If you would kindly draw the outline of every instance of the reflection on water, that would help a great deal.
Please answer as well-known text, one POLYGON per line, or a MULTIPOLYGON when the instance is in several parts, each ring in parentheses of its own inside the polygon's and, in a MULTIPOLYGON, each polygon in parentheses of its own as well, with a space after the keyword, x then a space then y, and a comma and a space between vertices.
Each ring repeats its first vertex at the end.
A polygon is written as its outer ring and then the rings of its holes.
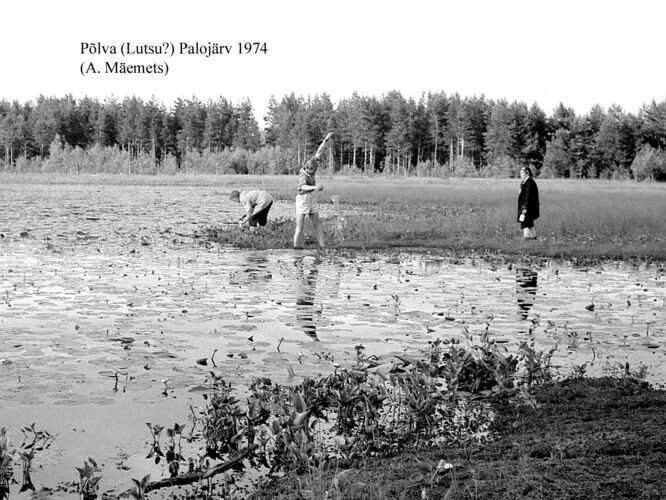
POLYGON ((519 309, 519 314, 523 320, 527 319, 530 310, 534 304, 537 288, 537 272, 529 268, 523 267, 516 267, 516 285, 517 301, 519 309))
POLYGON ((320 313, 315 306, 315 300, 318 275, 318 267, 321 262, 319 257, 304 256, 296 259, 295 264, 297 271, 296 304, 296 319, 299 326, 309 337, 318 340, 316 328, 315 314, 320 313))
POLYGON ((267 282, 272 279, 272 273, 268 268, 268 260, 265 254, 258 253, 256 254, 249 254, 245 256, 243 268, 243 276, 239 276, 239 281, 243 282, 247 284, 259 282, 267 282))

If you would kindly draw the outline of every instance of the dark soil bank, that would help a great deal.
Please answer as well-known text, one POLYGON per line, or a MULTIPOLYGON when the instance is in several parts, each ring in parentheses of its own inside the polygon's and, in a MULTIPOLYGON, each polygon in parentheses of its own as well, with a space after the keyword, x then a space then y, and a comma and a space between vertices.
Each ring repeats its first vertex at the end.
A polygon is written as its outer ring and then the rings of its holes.
MULTIPOLYGON (((513 499, 518 498, 545 499, 666 499, 666 391, 651 389, 647 384, 631 379, 601 378, 597 379, 574 379, 535 388, 533 405, 518 405, 506 398, 494 402, 497 413, 494 441, 481 445, 459 446, 379 460, 369 460, 354 470, 347 487, 338 487, 334 493, 343 493, 342 498, 513 499), (432 486, 420 476, 418 460, 437 464, 440 460, 453 464, 454 468, 434 474, 432 486)), ((262 498, 294 498, 294 489, 299 490, 298 486, 282 484, 262 498)))
POLYGON ((666 393, 649 389, 646 385, 635 381, 604 378, 571 380, 537 390, 536 399, 539 407, 530 411, 509 406, 501 408, 500 437, 496 442, 471 451, 469 465, 464 467, 458 478, 464 491, 469 488, 476 498, 651 498, 666 498, 666 393))

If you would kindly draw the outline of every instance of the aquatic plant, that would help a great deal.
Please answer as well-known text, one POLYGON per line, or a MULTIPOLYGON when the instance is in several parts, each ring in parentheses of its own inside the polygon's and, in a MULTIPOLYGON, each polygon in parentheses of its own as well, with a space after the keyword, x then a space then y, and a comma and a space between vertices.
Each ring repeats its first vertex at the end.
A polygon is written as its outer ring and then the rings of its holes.
POLYGON ((38 429, 35 427, 35 423, 31 424, 32 425, 22 427, 21 431, 24 437, 21 447, 24 450, 28 450, 41 451, 49 447, 53 443, 54 438, 51 434, 44 430, 38 429))
POLYGON ((102 477, 94 474, 98 471, 97 465, 94 459, 88 457, 88 461, 84 461, 84 466, 81 468, 76 468, 79 475, 78 492, 80 496, 81 500, 92 500, 98 497, 97 496, 98 484, 102 477))
POLYGON ((22 484, 19 492, 24 492, 28 490, 36 491, 32 481, 31 474, 32 461, 35 456, 35 450, 33 449, 27 453, 23 452, 19 452, 22 464, 22 484))
POLYGON ((158 464, 164 455, 161 449, 160 442, 160 435, 165 426, 157 424, 154 425, 150 423, 146 424, 150 431, 153 439, 152 445, 150 450, 146 458, 150 458, 154 457, 155 463, 158 464))
POLYGON ((6 430, 4 427, 0 429, 0 500, 3 500, 9 497, 10 487, 9 489, 10 483, 13 479, 13 460, 8 448, 8 443, 6 435, 6 430))
POLYGON ((239 400, 231 394, 231 385, 216 377, 211 381, 214 392, 206 409, 205 418, 201 419, 205 441, 205 456, 215 459, 222 457, 232 452, 239 451, 242 440, 246 430, 241 423, 244 413, 239 400))
POLYGON ((132 479, 135 485, 132 489, 128 491, 129 495, 136 500, 143 500, 147 498, 147 492, 146 490, 150 480, 150 474, 146 475, 140 480, 133 478, 132 479))
POLYGON ((21 473, 22 481, 19 492, 24 492, 30 490, 35 490, 32 480, 31 474, 32 470, 32 463, 37 451, 42 451, 50 447, 54 439, 52 435, 46 431, 37 429, 34 423, 20 429, 23 435, 23 441, 18 449, 10 451, 5 427, 0 429, 0 499, 9 498, 10 488, 10 484, 17 484, 14 474, 14 462, 13 455, 18 454, 21 465, 21 473))
POLYGON ((401 301, 400 297, 396 294, 391 294, 391 297, 393 301, 393 305, 394 313, 397 317, 400 313, 400 305, 401 301))
POLYGON ((521 357, 525 365, 525 374, 524 379, 528 386, 537 383, 546 383, 552 381, 551 364, 551 359, 558 346, 556 345, 547 351, 541 350, 541 351, 534 349, 534 338, 529 341, 522 341, 519 346, 521 357))
POLYGON ((456 339, 442 341, 438 339, 431 343, 431 362, 438 366, 438 373, 446 380, 447 389, 455 395, 460 390, 467 392, 475 393, 493 390, 498 391, 513 388, 515 381, 519 361, 514 355, 509 354, 486 336, 482 336, 480 344, 472 345, 470 349, 462 347, 456 339))
POLYGON ((173 428, 167 428, 166 431, 167 436, 170 440, 165 457, 166 460, 169 465, 169 471, 172 478, 178 475, 180 463, 183 459, 181 446, 182 434, 185 427, 186 426, 175 423, 173 428), (178 440, 176 442, 176 436, 178 436, 178 440))

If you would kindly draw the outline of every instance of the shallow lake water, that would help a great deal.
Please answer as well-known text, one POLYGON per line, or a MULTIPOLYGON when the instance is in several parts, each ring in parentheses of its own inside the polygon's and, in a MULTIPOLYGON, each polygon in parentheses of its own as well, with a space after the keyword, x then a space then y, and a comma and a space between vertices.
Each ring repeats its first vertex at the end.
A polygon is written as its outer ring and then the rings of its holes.
MULTIPOLYGON (((122 492, 131 486, 131 478, 168 476, 167 470, 145 458, 152 440, 146 422, 168 426, 175 422, 188 424, 189 410, 206 404, 199 391, 211 370, 241 388, 253 377, 266 376, 280 383, 292 383, 354 364, 357 344, 388 363, 395 353, 420 354, 437 338, 477 342, 484 333, 514 352, 521 341, 533 340, 539 350, 558 345, 552 360, 557 374, 566 376, 585 362, 588 375, 622 375, 627 368, 659 386, 666 382, 666 274, 663 267, 610 263, 594 268, 578 268, 565 262, 549 261, 540 265, 498 264, 470 258, 452 260, 425 253, 350 253, 339 251, 245 251, 200 245, 193 231, 236 220, 241 206, 229 203, 220 188, 184 186, 38 185, 0 185, 3 204, 0 219, 0 425, 6 428, 11 447, 18 448, 23 437, 21 428, 32 423, 56 437, 34 458, 32 479, 37 489, 79 479, 75 469, 91 456, 101 465, 101 491, 122 492)), ((272 216, 288 216, 293 208, 289 202, 277 202, 272 216)))

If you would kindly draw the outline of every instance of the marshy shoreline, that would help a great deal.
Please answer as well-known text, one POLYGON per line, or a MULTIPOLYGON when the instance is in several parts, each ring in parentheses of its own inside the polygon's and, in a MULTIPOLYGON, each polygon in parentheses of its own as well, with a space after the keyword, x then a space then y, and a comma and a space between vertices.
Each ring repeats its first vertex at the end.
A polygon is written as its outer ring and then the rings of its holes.
POLYGON ((666 391, 652 388, 647 384, 633 378, 574 378, 535 387, 529 391, 534 400, 530 404, 518 403, 506 394, 490 399, 498 417, 493 426, 493 439, 486 443, 461 443, 434 449, 409 451, 390 458, 361 460, 348 469, 322 468, 300 477, 292 476, 268 482, 251 498, 260 499, 315 498, 418 499, 577 499, 584 498, 607 499, 657 499, 666 496, 666 479, 663 474, 666 458, 666 391))
MULTIPOLYGON (((434 335, 460 336, 467 325, 475 340, 483 334, 483 314, 516 315, 517 301, 534 296, 518 283, 518 267, 538 268, 540 293, 560 280, 578 281, 577 311, 596 293, 599 307, 578 323, 595 322, 594 344, 582 325, 567 326, 566 285, 557 291, 558 312, 536 305, 543 318, 536 342, 578 341, 579 353, 599 344, 605 318, 628 327, 629 314, 637 314, 633 338, 610 337, 610 349, 630 345, 646 350, 646 324, 657 347, 649 350, 652 362, 662 356, 663 327, 651 315, 661 312, 666 238, 666 186, 654 183, 537 179, 542 195, 542 218, 537 221, 538 241, 523 241, 514 217, 518 180, 320 177, 327 189, 319 198, 329 249, 316 252, 308 224, 305 250, 291 251, 294 178, 282 176, 55 176, 0 174, 8 208, 2 232, 3 275, 12 286, 4 290, 3 319, 13 339, 2 357, 8 359, 6 384, 14 398, 27 398, 38 389, 29 354, 52 350, 75 371, 85 367, 62 409, 90 406, 80 390, 106 391, 98 398, 108 404, 130 404, 137 393, 150 399, 154 408, 168 400, 159 393, 174 394, 170 407, 183 402, 212 367, 211 346, 225 346, 238 367, 264 366, 268 371, 295 366, 299 374, 334 369, 334 360, 304 341, 297 322, 317 322, 341 362, 353 343, 369 341, 372 322, 391 322, 387 335, 399 350, 406 329, 416 327, 412 348, 434 335), (227 201, 230 190, 260 186, 274 194, 276 202, 268 227, 257 233, 235 227, 239 208, 227 201), (479 270, 468 278, 467 302, 457 304, 460 287, 450 281, 466 267, 479 270), (318 289, 319 293, 304 317, 293 294, 318 289), (280 353, 265 324, 280 327, 291 340, 280 353), (614 280, 613 309, 601 300, 607 267, 614 280), (481 295, 492 288, 506 294, 503 312, 481 295), (405 255, 435 261, 433 273, 405 263, 405 255), (126 375, 122 391, 111 392, 110 375, 121 366, 126 375), (455 312, 456 322, 430 313, 435 304, 455 312), (95 356, 91 346, 104 352, 93 365, 76 359, 95 356), (391 313, 402 298, 404 322, 391 313), (340 195, 340 213, 334 212, 330 197, 340 195), (640 270, 630 288, 617 285, 640 270), (161 387, 160 380, 172 379, 176 367, 183 375, 161 387), (433 277, 450 282, 445 290, 433 277), (341 321, 351 313, 353 327, 341 321), (274 285, 280 297, 269 294, 274 285)), ((474 394, 470 400, 493 406, 493 440, 408 449, 385 456, 356 457, 350 463, 320 463, 303 474, 280 474, 251 493, 256 498, 424 498, 481 498, 660 498, 666 496, 666 485, 658 473, 664 466, 664 380, 652 388, 641 380, 636 364, 613 362, 615 377, 589 378, 582 365, 578 375, 493 394, 474 394)), ((104 477, 116 487, 142 475, 146 455, 134 457, 130 472, 103 470, 104 477)), ((205 498, 204 488, 163 490, 160 498, 205 498)), ((49 384, 35 396, 50 405, 61 393, 49 384)), ((42 497, 76 492, 76 483, 42 493, 42 497)), ((490 329, 506 343, 506 324, 499 318, 490 329)), ((228 362, 215 367, 219 376, 240 376, 228 362)), ((220 487, 210 498, 230 498, 231 487, 220 487)), ((141 417, 137 442, 145 437, 144 422, 161 416, 141 417)), ((3 426, 27 425, 8 418, 3 426)))
MULTIPOLYGON (((541 198, 541 217, 536 221, 537 241, 523 241, 516 221, 517 179, 477 179, 393 178, 381 177, 359 178, 323 175, 319 177, 326 189, 319 197, 327 244, 334 250, 401 250, 447 252, 457 257, 473 254, 519 257, 539 257, 595 263, 604 260, 647 261, 664 261, 666 257, 666 184, 637 182, 538 179, 541 198), (340 199, 338 214, 333 211, 331 199, 334 195, 340 199)), ((289 210, 286 216, 279 214, 261 234, 251 234, 229 225, 212 224, 204 229, 206 239, 242 248, 271 249, 290 248, 294 224, 289 210)), ((236 176, 224 180, 221 187, 259 188, 269 190, 280 203, 293 204, 293 180, 289 177, 236 176)))
MULTIPOLYGON (((611 260, 646 262, 666 260, 666 183, 603 180, 537 179, 541 201, 541 217, 536 221, 537 241, 523 241, 516 218, 519 179, 470 179, 419 177, 371 176, 364 177, 320 174, 318 178, 325 188, 318 196, 327 244, 332 250, 399 250, 447 252, 456 256, 474 254, 532 258, 537 257, 588 262, 611 260), (331 199, 335 195, 339 200, 339 213, 334 212, 331 199)), ((0 182, 18 187, 34 185, 61 186, 121 186, 147 192, 175 186, 195 188, 199 186, 214 189, 220 211, 208 214, 208 220, 202 220, 192 235, 201 239, 235 247, 261 250, 290 248, 294 226, 293 208, 296 181, 293 176, 180 174, 170 175, 11 174, 0 172, 0 182), (261 188, 271 193, 276 202, 269 218, 269 226, 258 234, 242 231, 235 225, 240 208, 228 213, 227 197, 233 189, 261 188)), ((305 247, 314 243, 307 223, 305 247)))
MULTIPOLYGON (((314 468, 307 474, 268 481, 252 498, 418 498, 471 499, 663 498, 666 494, 666 480, 660 472, 666 463, 666 393, 634 378, 580 378, 573 378, 531 388, 534 406, 526 408, 509 401, 507 395, 492 400, 499 417, 493 430, 496 434, 491 443, 450 446, 432 450, 412 450, 390 458, 361 460, 348 469, 314 468), (437 469, 443 460, 451 469, 437 469)), ((336 252, 399 251, 450 259, 479 259, 499 265, 525 264, 542 265, 552 260, 565 261, 581 268, 620 262, 635 265, 663 265, 666 225, 649 215, 666 216, 663 186, 656 186, 656 198, 645 197, 638 205, 633 198, 637 184, 597 183, 545 181, 541 188, 544 217, 537 221, 540 237, 537 241, 523 241, 511 226, 512 200, 501 199, 497 183, 475 181, 420 185, 418 180, 410 180, 398 196, 394 182, 380 183, 380 188, 353 195, 348 205, 325 221, 327 240, 337 242, 336 252), (447 194, 435 200, 437 185, 447 194), (616 199, 610 211, 607 196, 611 193, 616 199)), ((208 229, 208 240, 245 247, 283 247, 292 228, 289 219, 275 222, 258 237, 234 228, 221 233, 208 229)), ((500 192, 509 197, 512 181, 499 181, 500 192)))

